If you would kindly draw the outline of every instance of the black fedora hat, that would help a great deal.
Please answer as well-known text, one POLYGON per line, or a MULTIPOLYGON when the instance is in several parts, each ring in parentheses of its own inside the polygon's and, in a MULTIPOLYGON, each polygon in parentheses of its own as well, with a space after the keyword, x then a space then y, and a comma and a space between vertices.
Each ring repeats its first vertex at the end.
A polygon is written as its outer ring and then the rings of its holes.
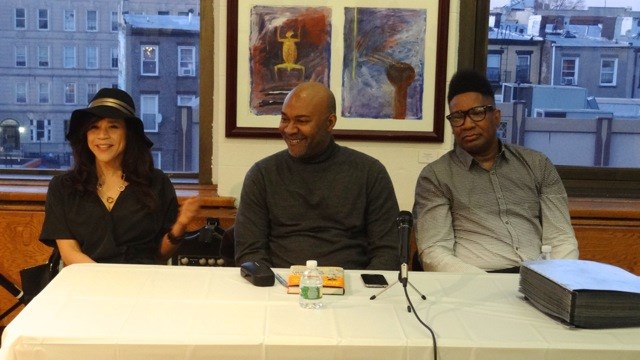
POLYGON ((138 133, 150 149, 154 144, 145 134, 142 120, 135 115, 135 105, 130 95, 126 92, 122 90, 114 88, 101 88, 92 99, 87 108, 82 109, 78 109, 72 112, 69 126, 69 130, 66 136, 67 140, 71 141, 77 139, 84 124, 88 121, 95 118, 101 118, 122 119, 129 123, 129 128, 138 133))

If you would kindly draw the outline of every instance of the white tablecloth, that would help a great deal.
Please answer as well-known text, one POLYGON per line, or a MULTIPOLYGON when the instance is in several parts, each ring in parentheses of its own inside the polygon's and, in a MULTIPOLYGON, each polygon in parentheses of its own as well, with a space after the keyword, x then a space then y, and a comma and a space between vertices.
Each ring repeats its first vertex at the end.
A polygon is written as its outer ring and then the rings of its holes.
MULTIPOLYGON (((297 295, 287 295, 284 287, 277 283, 272 287, 255 287, 242 278, 238 268, 224 268, 83 264, 68 267, 8 325, 3 335, 0 359, 120 359, 324 359, 433 359, 431 335, 407 309, 402 285, 397 284, 374 300, 368 298, 380 290, 363 288, 357 271, 346 271, 347 295, 325 296, 325 308, 316 311, 299 308, 297 295)), ((640 359, 640 328, 600 330, 571 329, 544 315, 525 302, 517 290, 519 276, 512 274, 467 274, 410 272, 409 280, 429 298, 423 301, 411 288, 407 288, 418 314, 436 333, 439 359, 563 359, 640 359)), ((383 272, 391 284, 397 279, 397 272, 383 272)), ((286 277, 287 269, 274 269, 286 277)))

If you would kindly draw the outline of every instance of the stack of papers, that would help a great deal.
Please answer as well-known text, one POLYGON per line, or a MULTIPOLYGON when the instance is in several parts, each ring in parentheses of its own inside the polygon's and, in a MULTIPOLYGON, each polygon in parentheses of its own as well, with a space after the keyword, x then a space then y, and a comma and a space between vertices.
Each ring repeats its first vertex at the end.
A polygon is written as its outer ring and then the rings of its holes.
POLYGON ((640 326, 640 277, 615 266, 597 262, 584 260, 556 259, 556 260, 528 261, 523 263, 520 270, 520 291, 532 305, 547 314, 576 327, 591 328, 608 328, 640 326))

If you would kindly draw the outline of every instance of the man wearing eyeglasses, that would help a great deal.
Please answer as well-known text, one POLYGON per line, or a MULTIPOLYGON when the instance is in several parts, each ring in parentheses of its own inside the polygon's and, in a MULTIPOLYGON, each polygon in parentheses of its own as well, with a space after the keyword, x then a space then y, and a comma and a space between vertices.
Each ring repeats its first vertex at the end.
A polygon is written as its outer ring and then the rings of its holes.
POLYGON ((512 144, 503 144, 496 136, 501 114, 496 106, 493 89, 485 76, 470 70, 461 70, 452 77, 449 87, 448 98, 450 114, 446 116, 452 127, 455 142, 454 149, 424 168, 418 178, 415 193, 414 212, 417 244, 421 262, 425 270, 464 272, 518 272, 521 261, 539 258, 542 245, 551 245, 553 258, 578 258, 577 243, 570 221, 566 191, 554 166, 544 154, 512 144))

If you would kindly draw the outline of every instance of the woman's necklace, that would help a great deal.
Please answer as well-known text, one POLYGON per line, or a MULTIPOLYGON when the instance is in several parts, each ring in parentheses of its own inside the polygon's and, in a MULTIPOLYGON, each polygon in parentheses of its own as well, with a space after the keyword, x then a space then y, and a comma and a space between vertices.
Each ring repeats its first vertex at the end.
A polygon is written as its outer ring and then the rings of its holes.
POLYGON ((100 192, 104 194, 104 199, 106 202, 109 209, 112 207, 115 200, 119 195, 126 187, 125 175, 126 174, 122 173, 121 178, 122 183, 116 188, 119 192, 117 195, 113 196, 109 196, 105 190, 103 189, 104 185, 103 183, 99 182, 97 184, 97 188, 98 192, 100 192))

